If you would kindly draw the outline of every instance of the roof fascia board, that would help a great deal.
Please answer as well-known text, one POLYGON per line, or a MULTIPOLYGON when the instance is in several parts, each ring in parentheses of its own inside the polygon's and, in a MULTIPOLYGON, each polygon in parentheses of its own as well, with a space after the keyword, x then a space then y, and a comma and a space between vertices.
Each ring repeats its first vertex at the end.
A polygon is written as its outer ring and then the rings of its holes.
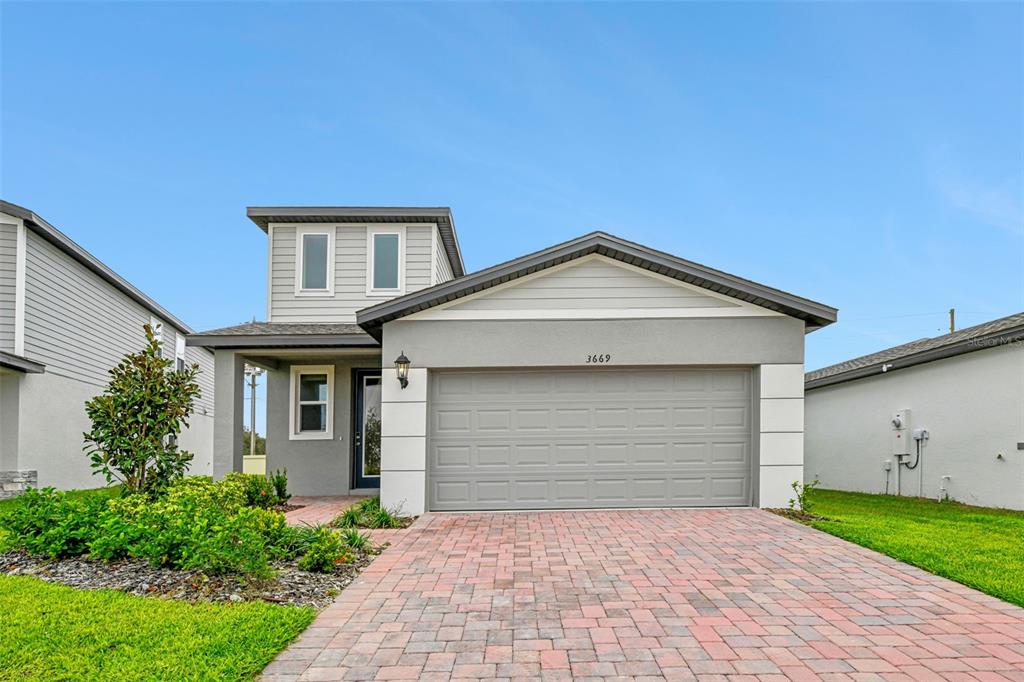
POLYGON ((45 365, 22 356, 0 351, 0 367, 6 368, 29 374, 39 374, 45 372, 45 365))
POLYGON ((338 335, 326 334, 292 335, 284 334, 262 335, 242 334, 244 335, 190 335, 186 337, 186 345, 210 348, 277 348, 328 347, 354 347, 379 348, 380 344, 369 335, 338 335))

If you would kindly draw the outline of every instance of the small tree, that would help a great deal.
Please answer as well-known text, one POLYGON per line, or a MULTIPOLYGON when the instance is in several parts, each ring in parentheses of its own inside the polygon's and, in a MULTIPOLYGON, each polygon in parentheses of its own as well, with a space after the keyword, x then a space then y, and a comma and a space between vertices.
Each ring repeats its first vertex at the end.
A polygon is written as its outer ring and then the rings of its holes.
POLYGON ((128 355, 110 371, 111 379, 103 393, 85 402, 86 413, 92 423, 92 430, 83 434, 85 442, 83 449, 89 456, 94 474, 102 474, 109 484, 116 480, 122 482, 128 491, 153 494, 172 480, 183 475, 192 459, 192 454, 177 449, 177 439, 193 411, 193 402, 201 393, 195 379, 200 369, 196 364, 177 371, 169 371, 173 362, 161 356, 161 343, 156 338, 149 324, 143 326, 148 344, 142 351, 128 355))

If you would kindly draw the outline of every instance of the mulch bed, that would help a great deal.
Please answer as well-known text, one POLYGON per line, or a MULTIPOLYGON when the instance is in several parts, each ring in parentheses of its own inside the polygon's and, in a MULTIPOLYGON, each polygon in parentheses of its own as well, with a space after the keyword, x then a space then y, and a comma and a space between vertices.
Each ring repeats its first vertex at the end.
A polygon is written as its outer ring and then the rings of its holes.
POLYGON ((341 565, 332 574, 315 573, 299 570, 294 562, 275 564, 276 577, 266 580, 255 580, 237 576, 208 576, 199 571, 185 571, 155 567, 143 561, 134 560, 108 563, 81 557, 53 560, 17 552, 0 553, 0 573, 10 575, 30 575, 46 581, 83 589, 113 589, 139 596, 160 597, 192 602, 203 601, 223 602, 260 601, 299 606, 326 607, 372 561, 375 555, 360 551, 352 564, 341 565))
POLYGON ((799 510, 784 508, 768 508, 767 511, 786 518, 800 522, 823 521, 834 521, 836 520, 799 510))
POLYGON ((283 504, 277 505, 271 508, 273 511, 277 511, 282 513, 286 513, 292 511, 304 508, 307 505, 302 505, 290 504, 287 503, 283 504))

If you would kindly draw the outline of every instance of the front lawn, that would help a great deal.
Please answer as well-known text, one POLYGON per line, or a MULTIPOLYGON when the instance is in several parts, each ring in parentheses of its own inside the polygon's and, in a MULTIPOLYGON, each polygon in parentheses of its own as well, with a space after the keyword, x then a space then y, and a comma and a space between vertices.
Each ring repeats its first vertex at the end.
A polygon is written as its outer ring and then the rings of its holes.
POLYGON ((29 577, 0 575, 0 679, 6 680, 251 680, 312 621, 315 610, 253 602, 234 604, 193 604, 167 600, 136 597, 113 591, 85 591, 48 583, 29 577))
POLYGON ((953 502, 940 503, 934 500, 816 489, 811 494, 812 512, 830 520, 809 522, 816 528, 1018 605, 1024 606, 1024 512, 969 506, 953 502))

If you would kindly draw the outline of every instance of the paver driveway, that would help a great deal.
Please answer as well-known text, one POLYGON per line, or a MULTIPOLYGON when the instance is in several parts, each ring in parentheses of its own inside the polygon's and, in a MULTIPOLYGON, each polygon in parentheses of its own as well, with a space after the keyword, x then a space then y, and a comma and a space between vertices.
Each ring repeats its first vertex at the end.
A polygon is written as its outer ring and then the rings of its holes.
POLYGON ((1024 610, 758 509, 738 510, 650 510, 426 515, 368 568, 264 674, 267 680, 418 679, 501 678, 513 679, 614 678, 701 680, 933 680, 1024 680, 1024 610))

